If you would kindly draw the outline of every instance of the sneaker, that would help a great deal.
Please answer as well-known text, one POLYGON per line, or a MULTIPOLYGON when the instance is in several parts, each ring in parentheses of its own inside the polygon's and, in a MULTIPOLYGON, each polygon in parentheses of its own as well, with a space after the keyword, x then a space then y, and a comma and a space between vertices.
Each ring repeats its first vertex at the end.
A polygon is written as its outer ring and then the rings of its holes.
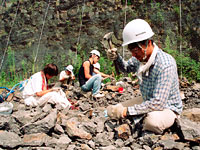
POLYGON ((99 93, 93 96, 95 98, 100 98, 105 96, 106 95, 102 94, 99 93))

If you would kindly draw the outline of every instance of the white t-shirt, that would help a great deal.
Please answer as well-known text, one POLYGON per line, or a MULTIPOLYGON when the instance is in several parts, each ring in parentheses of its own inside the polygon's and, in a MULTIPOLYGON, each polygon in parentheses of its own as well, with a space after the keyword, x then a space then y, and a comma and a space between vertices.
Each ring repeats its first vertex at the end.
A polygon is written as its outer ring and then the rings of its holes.
MULTIPOLYGON (((27 84, 24 88, 23 92, 23 96, 25 97, 34 95, 36 92, 41 92, 42 90, 42 82, 43 84, 42 76, 41 72, 38 72, 36 73, 30 77, 30 78, 27 84)), ((45 78, 44 84, 46 87, 47 90, 47 85, 46 80, 45 78)))
POLYGON ((60 80, 64 79, 62 78, 68 79, 69 79, 69 78, 74 76, 73 72, 69 75, 67 75, 66 71, 61 71, 59 79, 60 80))

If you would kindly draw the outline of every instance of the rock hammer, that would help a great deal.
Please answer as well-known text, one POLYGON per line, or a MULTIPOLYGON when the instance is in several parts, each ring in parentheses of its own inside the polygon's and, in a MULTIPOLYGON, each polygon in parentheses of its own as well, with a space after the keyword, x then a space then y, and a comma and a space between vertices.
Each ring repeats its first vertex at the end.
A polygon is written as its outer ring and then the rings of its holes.
MULTIPOLYGON (((113 43, 112 42, 112 38, 113 32, 108 32, 110 33, 105 34, 103 38, 103 44, 106 49, 113 49, 114 47, 113 43)), ((120 73, 119 69, 117 65, 117 61, 115 60, 113 61, 117 75, 121 74, 120 73)))

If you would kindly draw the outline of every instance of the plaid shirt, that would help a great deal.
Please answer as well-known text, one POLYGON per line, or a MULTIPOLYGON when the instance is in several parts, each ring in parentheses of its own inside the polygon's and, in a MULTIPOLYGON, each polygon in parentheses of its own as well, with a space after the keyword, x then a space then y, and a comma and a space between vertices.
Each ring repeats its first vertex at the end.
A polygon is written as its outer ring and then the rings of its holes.
MULTIPOLYGON (((179 82, 176 63, 173 57, 159 49, 156 55, 155 59, 153 63, 150 67, 148 76, 145 75, 145 72, 142 76, 142 82, 140 85, 140 89, 144 101, 140 104, 136 104, 133 106, 128 107, 128 114, 131 115, 135 115, 144 114, 153 111, 159 111, 165 109, 169 109, 179 114, 182 112, 182 103, 180 95, 179 86, 179 82)), ((139 68, 140 62, 134 57, 130 58, 127 62, 123 60, 121 56, 119 56, 117 60, 119 68, 124 72, 137 72, 138 68, 139 68)))

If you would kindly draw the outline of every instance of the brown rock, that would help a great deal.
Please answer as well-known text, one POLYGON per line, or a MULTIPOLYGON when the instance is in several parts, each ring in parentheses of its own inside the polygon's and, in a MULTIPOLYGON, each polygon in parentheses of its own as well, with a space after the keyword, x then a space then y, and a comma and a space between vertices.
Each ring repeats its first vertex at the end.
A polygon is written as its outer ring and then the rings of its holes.
POLYGON ((190 109, 183 111, 182 116, 183 116, 191 120, 192 121, 196 122, 200 122, 200 108, 192 108, 194 109, 190 109))
POLYGON ((81 150, 91 150, 93 149, 88 146, 89 145, 84 144, 81 144, 81 150))
POLYGON ((117 86, 107 85, 106 89, 114 92, 117 91, 118 91, 119 87, 120 86, 117 86))
POLYGON ((78 128, 77 125, 78 127, 78 122, 76 122, 73 118, 69 120, 66 122, 66 131, 70 137, 78 137, 82 139, 86 139, 90 140, 92 137, 93 136, 89 133, 88 133, 82 129, 78 128))
POLYGON ((49 140, 50 137, 44 133, 37 133, 35 134, 28 134, 24 135, 24 138, 22 139, 24 144, 25 145, 40 146, 45 143, 45 142, 49 140))
POLYGON ((177 134, 171 134, 173 135, 169 134, 165 134, 159 138, 162 140, 179 140, 179 138, 177 134))
POLYGON ((117 131, 119 137, 126 140, 127 139, 128 139, 131 134, 131 132, 130 128, 128 124, 123 124, 118 127, 114 129, 117 131))

